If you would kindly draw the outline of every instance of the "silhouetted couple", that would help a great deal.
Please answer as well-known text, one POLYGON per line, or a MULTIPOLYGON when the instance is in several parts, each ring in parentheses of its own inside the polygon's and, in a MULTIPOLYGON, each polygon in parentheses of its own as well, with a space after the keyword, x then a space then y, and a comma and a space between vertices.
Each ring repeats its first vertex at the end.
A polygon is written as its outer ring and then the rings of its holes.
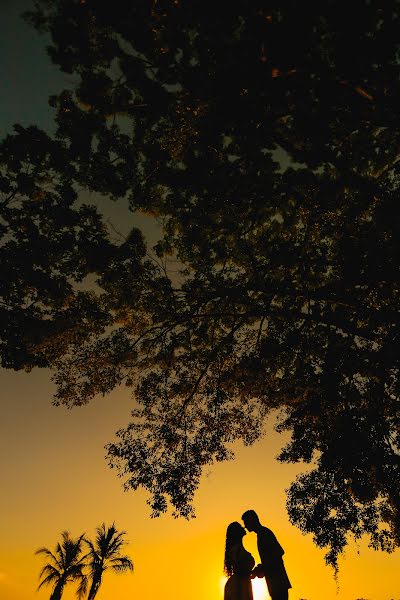
POLYGON ((272 600, 288 600, 288 590, 291 586, 284 565, 282 558, 284 551, 271 530, 262 526, 256 513, 252 510, 248 510, 242 516, 243 522, 247 530, 257 534, 257 542, 261 563, 255 567, 255 558, 243 547, 243 538, 246 534, 244 527, 238 522, 231 523, 227 529, 225 555, 225 571, 229 578, 225 586, 224 600, 253 600, 251 579, 257 577, 265 577, 269 592, 272 600))

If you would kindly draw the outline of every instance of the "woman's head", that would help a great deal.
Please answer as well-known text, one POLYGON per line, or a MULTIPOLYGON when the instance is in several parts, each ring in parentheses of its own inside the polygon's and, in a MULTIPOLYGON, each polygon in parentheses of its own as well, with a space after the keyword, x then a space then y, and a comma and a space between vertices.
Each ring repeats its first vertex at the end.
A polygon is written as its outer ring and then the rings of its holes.
POLYGON ((233 546, 242 542, 242 539, 246 533, 246 531, 240 523, 236 522, 233 522, 228 525, 226 535, 225 557, 224 564, 224 570, 226 575, 230 576, 233 572, 233 568, 231 556, 231 550, 233 546))
POLYGON ((238 522, 233 522, 229 524, 227 528, 226 539, 232 542, 232 546, 235 543, 240 542, 246 533, 246 531, 244 527, 238 522))

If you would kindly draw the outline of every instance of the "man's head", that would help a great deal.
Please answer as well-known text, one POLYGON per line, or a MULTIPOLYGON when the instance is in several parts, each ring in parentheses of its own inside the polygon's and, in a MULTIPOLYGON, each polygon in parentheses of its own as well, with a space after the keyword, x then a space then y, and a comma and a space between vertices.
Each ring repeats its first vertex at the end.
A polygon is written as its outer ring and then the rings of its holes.
POLYGON ((260 526, 260 522, 258 516, 254 510, 248 510, 242 515, 242 519, 244 523, 246 529, 251 532, 257 530, 260 526))

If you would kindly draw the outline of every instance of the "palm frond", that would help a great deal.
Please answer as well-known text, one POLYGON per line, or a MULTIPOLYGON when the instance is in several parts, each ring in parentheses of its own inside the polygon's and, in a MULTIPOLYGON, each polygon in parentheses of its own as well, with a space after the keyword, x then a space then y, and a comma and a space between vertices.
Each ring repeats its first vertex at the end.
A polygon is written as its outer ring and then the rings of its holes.
POLYGON ((86 594, 87 589, 88 579, 86 575, 82 575, 80 579, 80 584, 78 588, 76 593, 78 598, 79 599, 83 598, 86 594))
POLYGON ((58 573, 49 573, 40 583, 37 589, 38 590, 39 590, 44 586, 46 586, 59 581, 60 577, 59 579, 58 573))
POLYGON ((127 557, 117 557, 117 558, 110 560, 111 564, 110 566, 113 571, 117 573, 119 573, 128 570, 133 571, 134 567, 133 562, 127 557))
POLYGON ((50 558, 56 565, 59 569, 60 569, 64 568, 60 560, 55 553, 51 552, 48 548, 44 547, 41 547, 35 551, 35 555, 38 555, 42 554, 50 558))
POLYGON ((47 576, 51 574, 55 576, 61 576, 61 575, 57 568, 52 565, 48 563, 49 564, 44 565, 39 574, 39 578, 40 580, 43 576, 47 576))
POLYGON ((122 539, 126 532, 121 532, 112 540, 109 546, 109 555, 113 554, 119 550, 122 546, 126 544, 126 541, 122 539))
POLYGON ((90 553, 96 553, 95 547, 93 543, 90 539, 85 538, 84 541, 86 543, 90 550, 90 553))

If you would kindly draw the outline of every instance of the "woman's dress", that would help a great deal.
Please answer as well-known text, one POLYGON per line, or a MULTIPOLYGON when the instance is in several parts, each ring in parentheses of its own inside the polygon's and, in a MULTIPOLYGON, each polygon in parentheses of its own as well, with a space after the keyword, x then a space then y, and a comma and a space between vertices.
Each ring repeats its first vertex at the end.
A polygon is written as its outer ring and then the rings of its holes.
POLYGON ((254 559, 250 553, 246 551, 242 545, 234 545, 230 552, 230 557, 233 568, 233 573, 229 578, 226 583, 224 591, 224 600, 253 600, 252 588, 250 574, 255 565, 254 559))

